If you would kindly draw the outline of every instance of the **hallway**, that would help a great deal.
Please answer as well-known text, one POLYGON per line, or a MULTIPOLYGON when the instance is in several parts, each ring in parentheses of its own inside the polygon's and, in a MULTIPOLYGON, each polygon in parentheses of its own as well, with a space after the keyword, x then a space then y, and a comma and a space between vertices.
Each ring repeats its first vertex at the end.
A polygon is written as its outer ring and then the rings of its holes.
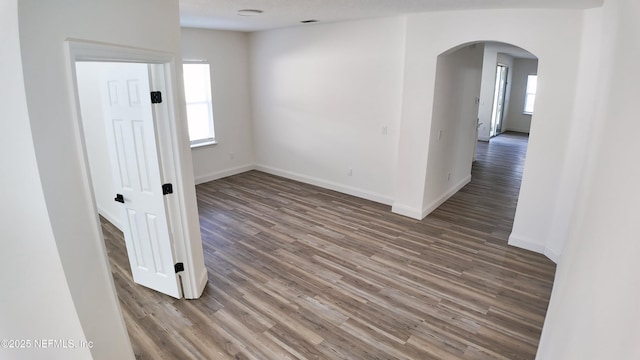
POLYGON ((528 140, 528 135, 519 133, 508 132, 492 138, 490 142, 478 141, 477 160, 472 164, 472 181, 426 218, 426 222, 438 219, 452 223, 459 229, 469 231, 482 236, 486 241, 504 245, 508 239, 512 226, 523 172, 528 140))

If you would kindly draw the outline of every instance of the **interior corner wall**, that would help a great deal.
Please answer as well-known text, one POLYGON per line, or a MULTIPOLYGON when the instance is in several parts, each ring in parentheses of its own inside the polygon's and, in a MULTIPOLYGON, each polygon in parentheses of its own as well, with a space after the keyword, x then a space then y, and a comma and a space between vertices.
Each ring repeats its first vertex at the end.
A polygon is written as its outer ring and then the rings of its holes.
POLYGON ((250 34, 254 143, 257 169, 387 204, 391 203, 394 194, 395 166, 398 142, 404 57, 405 17, 393 17, 306 26, 254 33, 250 34))
POLYGON ((121 210, 118 203, 112 200, 119 191, 115 184, 112 169, 104 117, 102 100, 103 96, 100 89, 100 83, 103 64, 95 62, 76 62, 76 70, 78 91, 87 155, 95 198, 98 212, 119 229, 122 229, 120 222, 121 210))
MULTIPOLYGON (((174 54, 177 59, 180 53, 179 9, 177 0, 166 1, 142 0, 137 1, 59 0, 51 1, 25 0, 19 2, 19 28, 25 88, 36 157, 51 226, 71 295, 86 338, 95 342, 90 354, 96 359, 133 359, 133 354, 119 306, 97 220, 94 204, 85 171, 79 129, 75 116, 73 88, 69 77, 70 65, 64 40, 75 39, 148 49, 174 54), (154 16, 148 15, 152 7, 154 16)), ((185 189, 184 205, 189 212, 190 231, 197 231, 197 213, 195 209, 195 190, 185 189)), ((178 153, 189 173, 181 171, 182 183, 193 183, 190 153, 178 153)))
POLYGON ((201 29, 181 28, 182 48, 182 60, 205 60, 210 66, 212 93, 213 113, 217 145, 192 148, 193 168, 196 183, 202 183, 249 170, 254 166, 253 138, 251 120, 251 109, 249 53, 249 35, 243 32, 223 31, 201 29))
POLYGON ((537 75, 538 60, 534 59, 515 59, 513 69, 513 75, 511 91, 511 99, 506 116, 506 130, 525 133, 530 133, 531 121, 532 115, 523 113, 528 75, 537 75))
POLYGON ((482 45, 472 45, 457 50, 451 53, 439 56, 436 73, 434 107, 431 125, 429 147, 429 153, 424 194, 425 209, 423 211, 423 216, 435 209, 470 181, 476 136, 478 107, 476 100, 479 96, 482 77, 482 69, 484 50, 482 45))
POLYGON ((569 238, 558 263, 554 285, 537 355, 539 360, 572 359, 639 359, 638 334, 640 330, 640 284, 638 280, 640 248, 640 224, 638 220, 640 197, 637 186, 640 181, 640 166, 636 156, 640 153, 640 144, 637 140, 640 124, 637 120, 637 96, 640 92, 640 73, 636 70, 640 59, 640 25, 637 20, 640 3, 634 0, 608 0, 602 9, 588 10, 585 19, 585 33, 589 35, 584 42, 588 54, 584 85, 589 88, 585 95, 596 94, 578 100, 585 107, 580 120, 584 127, 594 127, 591 131, 593 140, 583 150, 582 157, 589 159, 578 196, 580 206, 577 216, 569 228, 569 238))
POLYGON ((497 53, 491 44, 485 44, 484 50, 481 87, 478 114, 478 141, 489 141, 490 139, 491 120, 493 105, 493 101, 495 89, 495 82, 497 62, 497 53))
POLYGON ((0 338, 3 342, 0 352, 1 359, 86 359, 92 357, 87 347, 70 350, 65 348, 36 349, 33 341, 43 339, 73 339, 77 344, 88 339, 84 333, 65 276, 51 226, 40 179, 29 119, 20 53, 18 29, 18 0, 0 2, 0 77, 4 85, 0 88, 0 108, 2 112, 2 130, 0 134, 0 149, 4 155, 0 159, 0 166, 3 172, 0 177, 3 205, 0 209, 0 261, 5 269, 0 276, 1 289, 0 294, 0 338), (9 348, 6 340, 14 341, 25 340, 12 345, 31 345, 30 348, 9 348))
POLYGON ((532 127, 522 184, 510 244, 543 253, 549 236, 548 230, 554 216, 553 211, 559 184, 561 180, 571 121, 577 74, 575 65, 578 61, 582 21, 582 10, 534 10, 528 9, 504 10, 485 10, 438 12, 408 15, 401 127, 399 137, 399 150, 397 164, 396 193, 394 208, 404 209, 406 213, 420 214, 423 207, 423 191, 425 184, 429 144, 420 135, 428 133, 432 119, 435 82, 436 59, 442 53, 462 44, 486 41, 501 42, 518 46, 539 57, 539 72, 540 84, 536 107, 536 121, 532 127))

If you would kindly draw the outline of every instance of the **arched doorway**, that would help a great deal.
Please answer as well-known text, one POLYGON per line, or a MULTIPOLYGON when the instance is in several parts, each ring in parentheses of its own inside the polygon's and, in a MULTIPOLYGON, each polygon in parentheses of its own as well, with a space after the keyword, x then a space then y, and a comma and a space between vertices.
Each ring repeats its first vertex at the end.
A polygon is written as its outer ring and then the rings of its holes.
MULTIPOLYGON (((526 80, 518 79, 517 86, 513 86, 513 78, 537 74, 537 57, 523 48, 507 43, 492 41, 474 41, 458 45, 441 52, 426 66, 435 68, 433 79, 432 103, 424 100, 430 115, 425 122, 415 122, 418 118, 407 112, 402 118, 416 120, 407 124, 414 129, 412 135, 412 158, 414 166, 424 166, 420 183, 412 182, 414 186, 411 197, 414 206, 408 207, 397 200, 393 207, 394 212, 421 220, 461 189, 471 180, 471 169, 475 154, 477 139, 490 141, 491 117, 494 113, 494 102, 497 66, 502 65, 510 68, 511 74, 505 77, 504 91, 509 99, 503 98, 503 123, 496 135, 508 129, 526 133, 530 131, 531 114, 527 115, 528 122, 509 114, 509 109, 521 106, 522 86, 526 87, 526 80), (420 126, 422 130, 422 140, 418 140, 420 126), (531 71, 526 65, 532 64, 535 70, 531 71)), ((403 177, 410 173, 400 157, 399 162, 398 180, 404 181, 403 177)), ((407 188, 398 187, 399 198, 410 194, 407 188)), ((405 99, 415 108, 415 98, 409 99, 411 95, 405 94, 405 99)), ((400 153, 406 152, 409 147, 401 141, 400 153)), ((542 252, 524 243, 523 247, 542 252)), ((415 167, 411 171, 417 174, 415 167)))
POLYGON ((434 210, 468 183, 471 179, 472 162, 475 158, 476 144, 477 139, 485 141, 508 130, 529 134, 532 111, 527 114, 523 114, 528 75, 537 75, 537 58, 526 50, 509 44, 494 42, 476 42, 457 46, 439 55, 437 60, 433 108, 429 134, 429 144, 423 200, 425 215, 434 210))

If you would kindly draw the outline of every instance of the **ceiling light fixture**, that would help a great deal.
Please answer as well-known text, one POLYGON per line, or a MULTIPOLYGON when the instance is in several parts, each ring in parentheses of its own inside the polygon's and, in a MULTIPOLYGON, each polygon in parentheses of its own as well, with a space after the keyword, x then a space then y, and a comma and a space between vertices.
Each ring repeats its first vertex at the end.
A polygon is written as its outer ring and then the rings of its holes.
POLYGON ((262 14, 263 12, 262 10, 252 9, 242 9, 237 11, 237 15, 242 16, 256 16, 262 14))
POLYGON ((301 23, 306 24, 311 23, 315 23, 319 21, 315 19, 307 19, 309 20, 304 20, 300 21, 301 23))

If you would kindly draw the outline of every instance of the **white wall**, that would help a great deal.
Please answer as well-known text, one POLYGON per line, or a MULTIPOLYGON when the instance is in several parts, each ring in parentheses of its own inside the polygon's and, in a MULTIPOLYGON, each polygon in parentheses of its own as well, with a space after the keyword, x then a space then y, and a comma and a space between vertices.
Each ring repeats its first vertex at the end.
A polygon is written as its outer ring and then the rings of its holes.
MULTIPOLYGON (((640 59, 640 25, 637 21, 640 5, 636 0, 607 0, 603 9, 589 10, 585 18, 585 38, 583 42, 583 62, 579 64, 583 92, 579 93, 576 112, 585 128, 594 127, 590 135, 594 141, 583 151, 582 156, 589 159, 584 183, 579 192, 580 210, 569 228, 569 238, 559 262, 551 300, 544 326, 537 358, 542 360, 569 359, 640 359, 638 336, 640 332, 640 288, 638 277, 640 271, 640 224, 638 220, 640 197, 637 187, 640 182, 640 166, 637 157, 640 152, 640 143, 637 139, 640 127, 637 117, 637 98, 640 93, 640 73, 636 70, 640 59)), ((590 134, 580 131, 581 137, 590 134)))
POLYGON ((456 192, 471 180, 471 168, 475 147, 478 107, 476 100, 480 94, 484 46, 480 44, 465 47, 444 55, 439 56, 436 73, 434 107, 430 132, 431 137, 428 160, 424 196, 427 212, 434 210, 456 192))
POLYGON ((388 204, 392 201, 394 194, 394 178, 400 116, 404 57, 405 18, 398 17, 329 24, 324 24, 255 33, 251 34, 251 58, 254 142, 257 167, 265 171, 319 185, 388 204))
MULTIPOLYGON (((91 355, 97 359, 132 359, 133 355, 120 312, 95 212, 95 206, 88 187, 88 178, 84 170, 79 125, 74 118, 73 97, 68 74, 70 67, 65 50, 65 39, 73 38, 152 49, 173 54, 179 59, 180 42, 178 1, 141 0, 133 2, 124 0, 105 1, 70 0, 47 1, 25 0, 19 2, 21 46, 26 94, 38 168, 51 225, 70 292, 86 338, 96 342, 91 355), (149 16, 149 9, 153 9, 153 16, 149 16)), ((194 187, 185 187, 181 206, 187 214, 188 228, 193 240, 200 240, 194 187)), ((185 149, 176 155, 181 161, 179 183, 193 184, 190 153, 185 142, 185 149)), ((186 124, 179 126, 180 134, 186 134, 186 124)), ((174 97, 179 98, 179 93, 173 93, 174 97)))
POLYGON ((392 211, 416 218, 420 218, 427 206, 424 202, 424 189, 429 142, 423 139, 431 126, 434 94, 436 59, 442 53, 461 44, 480 41, 494 41, 507 43, 523 48, 539 57, 540 94, 537 99, 535 119, 532 128, 522 185, 510 243, 543 253, 551 235, 549 231, 553 219, 556 215, 554 211, 559 184, 563 181, 562 172, 571 128, 576 79, 576 64, 578 59, 582 21, 582 10, 478 10, 416 14, 407 16, 407 34, 402 116, 397 164, 396 194, 392 211))
POLYGON ((505 130, 516 131, 516 132, 529 133, 531 124, 531 115, 527 114, 523 114, 526 91, 527 79, 528 75, 537 75, 538 60, 532 59, 515 59, 514 65, 512 69, 513 73, 511 92, 511 101, 505 116, 505 130))
MULTIPOLYGON (((0 177, 3 205, 0 209, 0 261, 5 269, 0 275, 0 339, 72 339, 76 342, 87 339, 84 334, 66 281, 48 214, 37 165, 26 100, 19 46, 17 0, 0 2, 0 5, 0 70, 3 85, 0 89, 0 106, 2 110, 0 138, 0 150, 4 155, 0 157, 0 166, 3 170, 0 177)), ((68 349, 61 348, 39 349, 8 349, 3 346, 0 350, 0 359, 87 359, 91 356, 88 348, 68 349)))
POLYGON ((76 66, 78 90, 85 139, 85 143, 95 198, 96 203, 99 213, 121 230, 120 218, 121 209, 118 204, 113 200, 118 190, 115 184, 112 170, 103 109, 103 95, 100 87, 101 73, 103 64, 95 62, 78 62, 76 66))
POLYGON ((182 59, 193 60, 207 60, 211 67, 211 75, 213 110, 217 145, 196 148, 192 150, 194 176, 197 184, 252 169, 254 163, 252 129, 251 124, 251 110, 249 52, 249 37, 248 33, 199 29, 181 28, 182 59))

